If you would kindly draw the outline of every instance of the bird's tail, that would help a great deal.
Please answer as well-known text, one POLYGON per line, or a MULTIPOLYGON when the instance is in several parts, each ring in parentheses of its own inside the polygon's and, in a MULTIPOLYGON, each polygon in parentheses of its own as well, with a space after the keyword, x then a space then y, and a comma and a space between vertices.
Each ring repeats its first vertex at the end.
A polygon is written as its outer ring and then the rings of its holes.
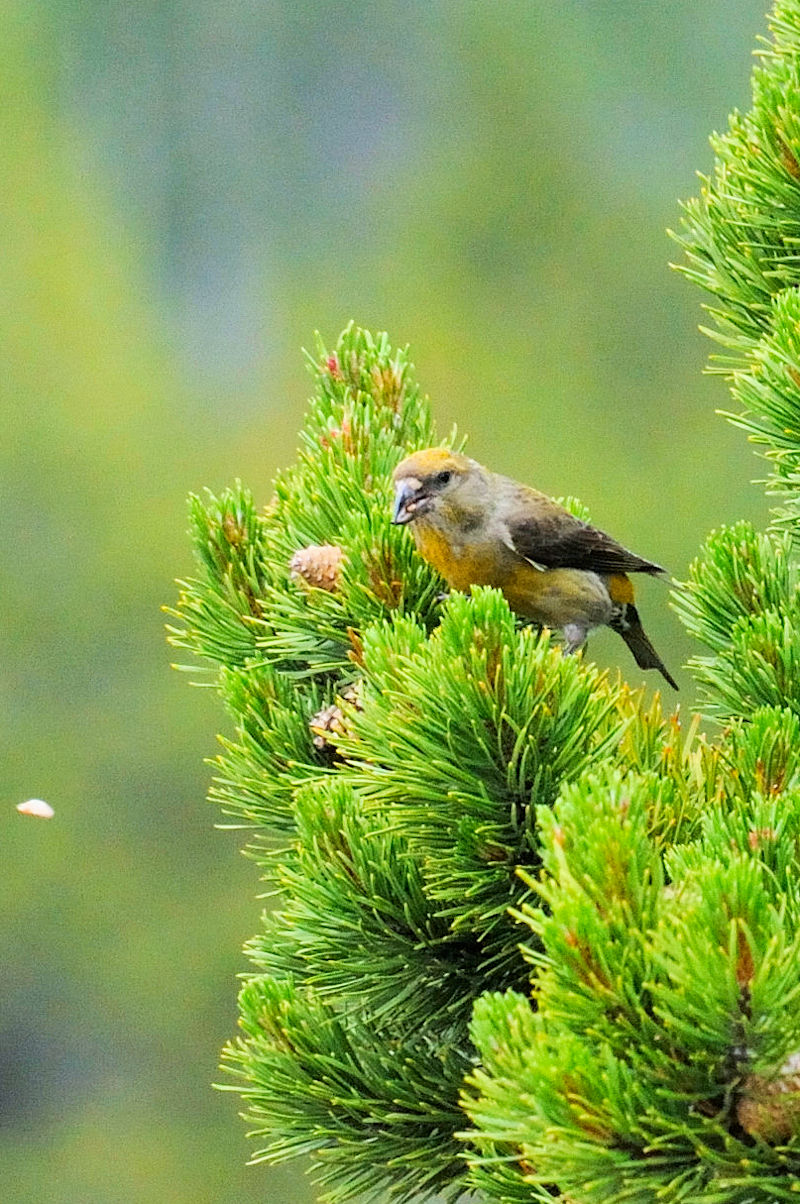
POLYGON ((673 689, 678 690, 678 686, 654 648, 643 628, 637 610, 632 601, 620 605, 609 626, 621 635, 631 651, 638 666, 644 669, 657 669, 673 689))

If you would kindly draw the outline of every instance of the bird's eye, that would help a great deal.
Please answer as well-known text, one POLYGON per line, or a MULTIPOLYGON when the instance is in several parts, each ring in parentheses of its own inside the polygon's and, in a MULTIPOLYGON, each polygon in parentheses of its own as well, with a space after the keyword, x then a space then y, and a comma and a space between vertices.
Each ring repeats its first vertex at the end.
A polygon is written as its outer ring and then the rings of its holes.
POLYGON ((443 486, 447 485, 450 481, 452 477, 452 471, 446 470, 437 474, 436 479, 437 484, 443 486))

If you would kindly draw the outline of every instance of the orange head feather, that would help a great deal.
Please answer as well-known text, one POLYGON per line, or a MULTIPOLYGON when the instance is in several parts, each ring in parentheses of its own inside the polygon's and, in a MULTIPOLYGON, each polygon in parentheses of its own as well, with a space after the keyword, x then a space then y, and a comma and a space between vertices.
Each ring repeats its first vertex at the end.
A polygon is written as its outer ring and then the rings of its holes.
POLYGON ((467 457, 440 447, 416 451, 404 459, 396 468, 393 475, 395 480, 412 477, 422 481, 446 470, 459 475, 467 472, 472 463, 467 457))

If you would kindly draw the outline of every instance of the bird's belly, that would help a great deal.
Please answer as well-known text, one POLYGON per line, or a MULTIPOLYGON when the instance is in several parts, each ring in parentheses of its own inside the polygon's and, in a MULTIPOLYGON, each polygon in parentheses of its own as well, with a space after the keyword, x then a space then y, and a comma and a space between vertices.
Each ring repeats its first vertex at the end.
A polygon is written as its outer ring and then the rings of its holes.
POLYGON ((604 580, 596 573, 570 569, 539 570, 526 562, 500 554, 495 546, 463 544, 456 549, 433 525, 420 522, 414 527, 414 537, 421 555, 444 577, 451 589, 465 591, 474 585, 489 585, 501 590, 513 611, 522 617, 550 627, 561 627, 569 623, 577 623, 588 628, 608 623, 612 612, 612 603, 604 580))
POLYGON ((521 616, 550 627, 562 627, 573 622, 588 628, 608 623, 612 612, 612 604, 608 590, 600 576, 592 572, 570 569, 539 570, 527 565, 514 567, 501 587, 510 607, 521 616))

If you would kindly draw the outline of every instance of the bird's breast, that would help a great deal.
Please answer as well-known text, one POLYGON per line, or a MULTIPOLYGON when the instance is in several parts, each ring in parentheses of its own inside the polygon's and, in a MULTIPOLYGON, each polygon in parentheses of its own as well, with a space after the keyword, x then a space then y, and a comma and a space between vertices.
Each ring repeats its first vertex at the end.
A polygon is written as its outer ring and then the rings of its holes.
POLYGON ((435 525, 419 521, 413 525, 413 535, 420 554, 444 577, 451 589, 465 591, 472 585, 500 585, 499 579, 503 574, 502 558, 490 544, 463 540, 452 540, 449 536, 445 537, 435 525))

